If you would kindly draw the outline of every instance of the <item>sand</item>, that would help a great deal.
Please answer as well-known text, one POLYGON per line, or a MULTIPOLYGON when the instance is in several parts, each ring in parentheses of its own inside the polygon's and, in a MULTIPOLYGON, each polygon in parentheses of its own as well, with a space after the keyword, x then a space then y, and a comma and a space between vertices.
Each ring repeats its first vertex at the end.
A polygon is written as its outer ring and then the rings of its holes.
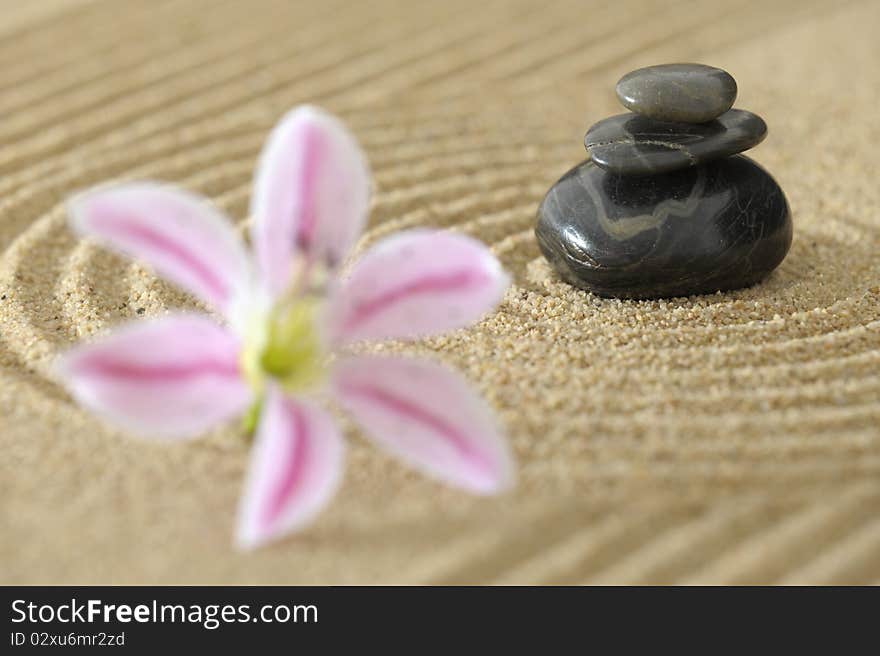
POLYGON ((880 104, 880 4, 873 2, 636 2, 378 2, 369 4, 171 0, 126 2, 73 0, 38 3, 3 2, 0 49, 0 581, 7 583, 666 583, 880 583, 880 200, 877 108, 880 104), (248 447, 234 427, 173 447, 137 441, 79 409, 49 377, 54 356, 75 342, 117 324, 194 303, 142 269, 73 238, 65 228, 64 197, 101 181, 147 177, 170 181, 206 195, 244 222, 254 159, 269 128, 289 106, 315 102, 345 118, 365 146, 378 182, 369 229, 359 249, 401 228, 424 225, 452 227, 489 242, 515 280, 497 314, 471 329, 420 344, 389 344, 388 350, 431 355, 462 369, 496 408, 516 452, 520 482, 513 493, 494 499, 475 499, 417 476, 370 445, 351 425, 346 480, 333 505, 307 532, 253 554, 233 551, 230 534, 248 447), (751 153, 785 188, 794 214, 795 240, 787 260, 763 285, 732 293, 650 302, 605 301, 558 282, 538 253, 532 233, 536 204, 555 179, 584 156, 581 138, 588 124, 617 111, 613 82, 633 67, 668 61, 699 61, 729 69, 740 85, 739 106, 762 114, 771 129, 768 139, 751 153))

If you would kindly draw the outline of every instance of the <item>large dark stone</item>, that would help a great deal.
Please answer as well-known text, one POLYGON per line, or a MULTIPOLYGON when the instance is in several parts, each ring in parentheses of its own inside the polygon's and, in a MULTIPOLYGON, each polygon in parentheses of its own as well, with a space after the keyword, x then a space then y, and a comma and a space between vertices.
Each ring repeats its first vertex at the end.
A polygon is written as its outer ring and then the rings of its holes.
POLYGON ((551 188, 539 207, 536 234, 542 253, 565 280, 603 296, 627 298, 654 298, 709 293, 748 286, 761 280, 782 262, 791 244, 792 226, 788 204, 780 187, 769 174, 746 156, 735 156, 680 171, 652 176, 619 176, 586 161, 569 171, 551 188))
POLYGON ((737 86, 733 77, 722 69, 700 64, 665 64, 638 69, 627 74, 617 83, 616 90, 619 100, 627 109, 651 118, 666 121, 697 123, 711 121, 731 108, 737 95, 737 86))
POLYGON ((665 122, 630 113, 618 115, 599 121, 588 130, 584 141, 592 160, 601 167, 623 175, 642 175, 666 172, 688 167, 741 152, 760 143, 766 135, 767 126, 759 116, 745 110, 731 109, 714 121, 696 124, 665 122))

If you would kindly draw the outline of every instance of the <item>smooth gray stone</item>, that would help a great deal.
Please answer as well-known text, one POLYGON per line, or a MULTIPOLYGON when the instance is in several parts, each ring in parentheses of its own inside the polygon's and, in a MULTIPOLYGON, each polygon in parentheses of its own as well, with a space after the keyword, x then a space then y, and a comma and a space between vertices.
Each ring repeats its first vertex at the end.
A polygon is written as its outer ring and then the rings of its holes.
POLYGON ((535 233, 542 253, 564 280, 602 296, 626 298, 657 298, 716 292, 749 286, 761 280, 782 262, 792 242, 792 223, 788 204, 780 187, 766 171, 745 156, 738 155, 679 171, 653 176, 619 176, 600 168, 588 159, 568 172, 551 188, 538 209, 535 233))
POLYGON ((760 143, 766 136, 767 126, 759 116, 745 110, 731 109, 714 121, 698 124, 665 122, 630 113, 609 117, 594 124, 585 135, 584 143, 593 161, 602 168, 623 175, 642 175, 662 173, 697 165, 707 161, 732 155, 748 149, 760 143))
POLYGON ((713 120, 731 108, 737 95, 737 86, 733 77, 722 69, 700 64, 685 63, 657 65, 639 69, 624 75, 616 85, 616 92, 620 101, 627 109, 651 118, 667 121, 698 123, 713 120))

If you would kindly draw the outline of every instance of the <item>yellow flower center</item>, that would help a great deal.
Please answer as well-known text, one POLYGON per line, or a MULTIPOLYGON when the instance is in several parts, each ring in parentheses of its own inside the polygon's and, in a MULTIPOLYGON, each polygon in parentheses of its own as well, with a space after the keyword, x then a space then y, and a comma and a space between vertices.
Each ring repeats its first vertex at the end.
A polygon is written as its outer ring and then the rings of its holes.
POLYGON ((247 435, 253 434, 259 419, 265 393, 266 382, 269 377, 287 393, 296 394, 318 387, 324 374, 327 354, 316 328, 328 271, 302 258, 296 262, 289 287, 274 307, 266 311, 259 298, 249 299, 254 303, 242 312, 247 319, 240 328, 245 336, 240 359, 241 370, 254 391, 255 401, 242 420, 247 435))
POLYGON ((242 371, 254 390, 258 398, 262 397, 267 376, 276 382, 287 392, 296 393, 313 387, 320 382, 323 372, 323 349, 315 328, 319 302, 313 298, 305 297, 285 306, 275 309, 266 317, 260 317, 245 344, 241 357, 242 371))

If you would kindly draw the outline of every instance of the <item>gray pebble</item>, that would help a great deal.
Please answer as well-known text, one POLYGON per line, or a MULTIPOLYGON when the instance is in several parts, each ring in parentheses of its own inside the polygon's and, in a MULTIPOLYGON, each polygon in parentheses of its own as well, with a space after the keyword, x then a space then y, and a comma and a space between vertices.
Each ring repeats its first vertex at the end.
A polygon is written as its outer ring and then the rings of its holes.
POLYGON ((771 176, 747 157, 739 155, 691 168, 652 176, 619 176, 603 170, 589 160, 572 169, 552 187, 538 209, 537 239, 544 256, 566 281, 602 296, 626 298, 654 298, 709 293, 752 285, 767 276, 785 257, 792 239, 792 222, 786 197, 771 176))
POLYGON ((714 121, 706 123, 692 124, 660 121, 631 113, 617 115, 598 122, 591 127, 585 136, 584 142, 593 162, 604 169, 623 175, 644 175, 673 171, 742 152, 760 143, 766 135, 767 126, 759 116, 745 110, 731 109, 714 121))
POLYGON ((737 86, 733 77, 722 69, 700 64, 665 64, 638 69, 627 74, 617 83, 616 90, 620 102, 632 111, 657 120, 699 123, 715 119, 731 108, 737 95, 737 86))

